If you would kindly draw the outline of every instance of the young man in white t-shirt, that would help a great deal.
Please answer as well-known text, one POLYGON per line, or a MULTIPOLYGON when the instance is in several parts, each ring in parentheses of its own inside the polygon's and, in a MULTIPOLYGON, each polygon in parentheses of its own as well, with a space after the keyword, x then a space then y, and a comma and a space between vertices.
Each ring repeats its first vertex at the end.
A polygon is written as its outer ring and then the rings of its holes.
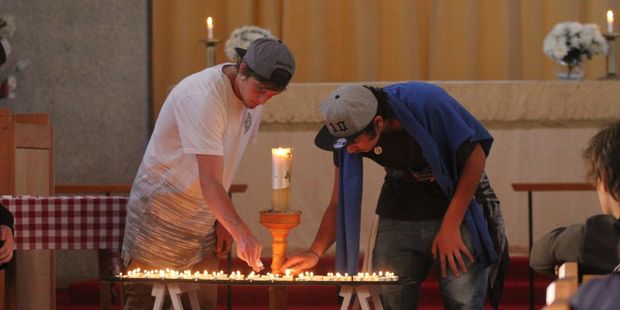
MULTIPOLYGON (((256 271, 263 268, 260 258, 262 245, 236 212, 227 193, 247 143, 255 140, 264 104, 273 96, 283 91, 294 74, 295 60, 290 50, 282 42, 271 39, 257 39, 246 50, 236 49, 242 58, 239 64, 221 64, 191 75, 181 81, 171 92, 164 103, 131 190, 128 205, 122 257, 129 270, 137 268, 147 269, 206 270, 217 270, 217 255, 229 253, 234 238, 237 255, 256 271)), ((150 296, 151 286, 133 284, 127 285, 125 309, 147 309, 153 307, 154 298, 150 296)), ((203 286, 199 297, 202 309, 215 308, 216 291, 203 286)))

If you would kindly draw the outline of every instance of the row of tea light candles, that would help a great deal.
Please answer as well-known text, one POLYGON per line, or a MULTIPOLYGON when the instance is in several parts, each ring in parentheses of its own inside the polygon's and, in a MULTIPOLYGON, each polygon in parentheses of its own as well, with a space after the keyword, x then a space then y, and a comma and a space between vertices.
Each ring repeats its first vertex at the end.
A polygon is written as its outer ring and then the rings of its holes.
POLYGON ((332 273, 331 272, 326 275, 315 275, 311 272, 300 273, 295 277, 290 269, 285 270, 283 275, 268 273, 263 275, 252 272, 246 276, 238 271, 234 272, 229 275, 222 271, 209 273, 206 269, 203 273, 197 272, 192 273, 188 270, 182 272, 168 269, 162 270, 142 270, 139 268, 130 271, 124 276, 121 272, 115 276, 121 279, 158 279, 191 280, 211 280, 234 281, 301 281, 324 282, 358 282, 362 281, 367 282, 385 282, 398 281, 398 276, 391 272, 383 272, 363 273, 361 272, 353 276, 349 276, 348 274, 332 273))

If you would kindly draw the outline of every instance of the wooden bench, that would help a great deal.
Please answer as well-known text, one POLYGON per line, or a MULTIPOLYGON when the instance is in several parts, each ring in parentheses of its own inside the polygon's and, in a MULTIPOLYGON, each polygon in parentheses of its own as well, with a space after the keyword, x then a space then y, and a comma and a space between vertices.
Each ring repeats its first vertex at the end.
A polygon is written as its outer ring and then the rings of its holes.
POLYGON ((606 277, 608 275, 592 274, 580 274, 578 262, 567 262, 558 267, 558 279, 554 281, 547 287, 546 294, 546 305, 542 310, 570 310, 570 299, 577 291, 580 285, 594 279, 606 277))

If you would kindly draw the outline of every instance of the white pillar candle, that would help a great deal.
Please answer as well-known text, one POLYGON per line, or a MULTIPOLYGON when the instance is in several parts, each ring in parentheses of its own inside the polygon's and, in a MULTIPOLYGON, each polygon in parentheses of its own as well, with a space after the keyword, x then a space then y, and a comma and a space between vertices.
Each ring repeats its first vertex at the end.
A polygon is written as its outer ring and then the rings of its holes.
POLYGON ((614 29, 613 25, 614 21, 613 12, 610 10, 608 10, 607 13, 607 27, 608 33, 613 33, 613 29, 614 29))
POLYGON ((213 19, 210 17, 209 16, 206 20, 208 32, 208 39, 213 39, 213 19))
POLYGON ((272 148, 272 210, 283 212, 288 210, 290 191, 291 169, 292 157, 291 148, 283 148, 280 147, 276 148, 272 148))

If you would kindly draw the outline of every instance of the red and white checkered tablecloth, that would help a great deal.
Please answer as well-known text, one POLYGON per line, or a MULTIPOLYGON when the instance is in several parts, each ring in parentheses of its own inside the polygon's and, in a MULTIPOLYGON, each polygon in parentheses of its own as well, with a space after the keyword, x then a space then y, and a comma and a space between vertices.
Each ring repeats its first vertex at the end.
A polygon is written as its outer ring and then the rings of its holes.
POLYGON ((21 250, 42 249, 120 249, 123 237, 126 211, 127 198, 114 196, 2 196, 0 200, 13 214, 15 218, 15 249, 21 250))

